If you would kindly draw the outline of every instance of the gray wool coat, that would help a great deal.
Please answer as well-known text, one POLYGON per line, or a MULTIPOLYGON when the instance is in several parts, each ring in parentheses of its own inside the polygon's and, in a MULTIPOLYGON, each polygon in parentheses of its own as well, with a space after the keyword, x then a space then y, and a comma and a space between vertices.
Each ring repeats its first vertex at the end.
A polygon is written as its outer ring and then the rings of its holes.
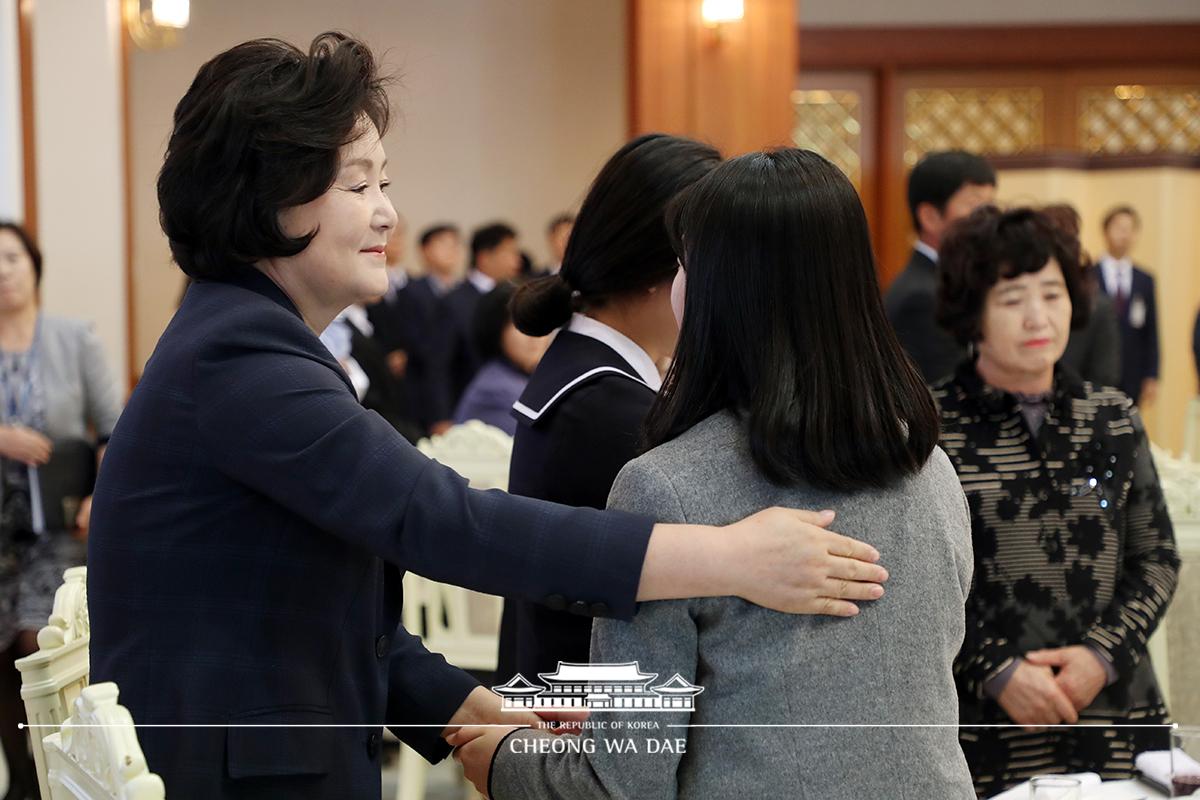
POLYGON ((958 742, 958 702, 951 668, 964 636, 964 604, 970 587, 973 563, 968 512, 955 470, 942 450, 936 448, 921 471, 886 489, 841 493, 804 486, 781 487, 768 482, 754 466, 742 426, 733 416, 721 412, 625 466, 612 488, 608 507, 652 515, 660 521, 724 525, 770 506, 836 510, 836 530, 875 545, 891 575, 883 599, 862 605, 857 618, 785 615, 730 597, 641 603, 634 621, 595 620, 591 663, 637 662, 644 673, 657 673, 656 686, 678 674, 705 690, 695 698, 695 711, 593 711, 589 720, 609 727, 586 729, 577 745, 563 752, 537 753, 544 731, 520 730, 503 741, 492 764, 491 790, 494 800, 574 798, 626 798, 630 799, 780 797, 814 800, 946 800, 975 798, 970 775, 958 742))

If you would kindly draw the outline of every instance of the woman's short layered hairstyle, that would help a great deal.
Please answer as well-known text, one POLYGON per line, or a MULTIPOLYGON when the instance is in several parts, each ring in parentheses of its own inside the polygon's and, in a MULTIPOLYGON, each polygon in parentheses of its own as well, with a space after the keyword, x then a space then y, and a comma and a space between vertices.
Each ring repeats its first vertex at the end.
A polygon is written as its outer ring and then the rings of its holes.
POLYGON ((316 231, 290 237, 280 226, 280 211, 315 200, 328 190, 337 175, 341 150, 373 127, 382 137, 390 120, 385 78, 380 76, 374 56, 365 44, 342 33, 328 32, 315 37, 307 52, 279 39, 258 39, 234 46, 204 64, 176 108, 173 128, 157 184, 161 223, 176 262, 192 278, 221 280, 264 258, 295 256, 306 248, 316 231))
POLYGON ((988 292, 1001 280, 1041 271, 1052 258, 1059 264, 1072 306, 1072 329, 1086 324, 1090 303, 1081 276, 1081 248, 1078 240, 1054 215, 1028 207, 1002 210, 994 206, 983 206, 952 226, 939 251, 936 320, 964 346, 979 341, 982 335, 983 313, 988 292))

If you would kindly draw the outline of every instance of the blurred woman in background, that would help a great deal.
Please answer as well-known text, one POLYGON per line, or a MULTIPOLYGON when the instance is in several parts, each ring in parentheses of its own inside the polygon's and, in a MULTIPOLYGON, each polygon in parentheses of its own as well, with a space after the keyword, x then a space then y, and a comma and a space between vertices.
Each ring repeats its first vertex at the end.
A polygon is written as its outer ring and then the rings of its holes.
POLYGON ((99 340, 89 324, 41 313, 38 295, 43 272, 42 255, 26 230, 13 222, 0 222, 0 529, 0 733, 11 772, 14 797, 21 797, 20 790, 36 797, 37 787, 22 732, 16 726, 25 717, 14 660, 37 649, 36 632, 45 626, 64 570, 85 563, 95 467, 120 412, 120 400, 99 340))
POLYGON ((513 415, 513 405, 517 401, 550 342, 549 337, 528 335, 515 328, 509 306, 515 290, 512 284, 503 282, 481 299, 475 313, 474 328, 477 347, 484 364, 466 388, 454 415, 455 424, 477 419, 502 430, 511 436, 516 433, 517 423, 513 415))
POLYGON ((1148 639, 1164 615, 1176 584, 1180 560, 1141 417, 1123 392, 1085 382, 1060 364, 1070 332, 1084 322, 1090 304, 1080 283, 1079 244, 1042 213, 1026 208, 1004 211, 985 206, 958 225, 944 243, 940 258, 939 322, 975 354, 934 390, 942 412, 942 445, 955 465, 970 506, 976 575, 967 608, 967 636, 956 666, 963 726, 960 739, 982 796, 1043 773, 1092 771, 1109 780, 1131 777, 1137 752, 1168 747, 1165 731, 1148 728, 1115 728, 1113 724, 1165 724, 1168 715, 1147 650, 1148 639), (970 726, 1014 723, 1028 727, 1027 731, 970 726), (1080 721, 1096 727, 1038 729, 1080 721))

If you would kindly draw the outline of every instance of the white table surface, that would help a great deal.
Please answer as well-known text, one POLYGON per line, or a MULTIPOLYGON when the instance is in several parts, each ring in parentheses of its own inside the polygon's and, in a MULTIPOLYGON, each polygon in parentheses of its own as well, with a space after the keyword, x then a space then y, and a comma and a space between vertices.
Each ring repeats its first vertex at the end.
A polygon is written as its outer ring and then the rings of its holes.
MULTIPOLYGON (((1127 780, 1106 782, 1099 787, 1085 790, 1082 795, 1082 800, 1157 800, 1169 797, 1157 789, 1138 780, 1127 780)), ((1027 783, 1014 787, 999 795, 994 796, 993 800, 1029 800, 1029 785, 1027 783)))

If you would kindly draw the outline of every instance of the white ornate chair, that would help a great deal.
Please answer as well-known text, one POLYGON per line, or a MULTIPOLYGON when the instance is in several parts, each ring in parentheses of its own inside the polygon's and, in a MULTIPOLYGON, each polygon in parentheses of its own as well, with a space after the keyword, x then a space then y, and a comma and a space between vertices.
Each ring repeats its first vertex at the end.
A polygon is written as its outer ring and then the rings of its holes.
POLYGON ((1183 456, 1195 462, 1200 462, 1200 396, 1192 399, 1188 406, 1184 437, 1183 456))
POLYGON ((49 792, 46 800, 164 800, 165 788, 160 777, 150 772, 138 741, 133 721, 127 709, 117 703, 118 689, 116 683, 106 682, 84 688, 74 702, 74 712, 63 724, 60 731, 43 737, 49 792))
MULTIPOLYGON (((500 598, 432 581, 408 572, 404 579, 403 621, 406 629, 421 635, 427 649, 444 655, 448 662, 467 670, 495 671, 502 602, 500 598)), ((442 435, 419 441, 418 447, 422 453, 453 469, 477 489, 507 489, 512 440, 504 431, 475 420, 451 428, 442 435)), ((401 746, 396 800, 417 800, 424 797, 428 764, 410 748, 401 746)))
POLYGON ((32 747, 41 795, 45 799, 50 798, 43 738, 48 731, 61 725, 67 718, 74 702, 88 684, 90 627, 87 608, 86 567, 77 567, 64 571, 64 584, 57 590, 48 624, 36 635, 40 650, 15 662, 22 679, 21 693, 26 709, 32 747))
MULTIPOLYGON (((1196 461, 1197 456, 1185 455, 1178 459, 1167 451, 1152 444, 1152 453, 1182 558, 1186 561, 1193 557, 1200 538, 1200 462, 1196 461)), ((1171 613, 1169 609, 1166 618, 1161 622, 1148 643, 1148 650, 1154 664, 1162 693, 1170 708, 1170 652, 1168 632, 1171 613)), ((1200 412, 1200 399, 1194 401, 1193 411, 1200 412)))
POLYGON ((7 762, 2 749, 0 749, 0 797, 6 795, 9 789, 9 783, 10 781, 7 762))

